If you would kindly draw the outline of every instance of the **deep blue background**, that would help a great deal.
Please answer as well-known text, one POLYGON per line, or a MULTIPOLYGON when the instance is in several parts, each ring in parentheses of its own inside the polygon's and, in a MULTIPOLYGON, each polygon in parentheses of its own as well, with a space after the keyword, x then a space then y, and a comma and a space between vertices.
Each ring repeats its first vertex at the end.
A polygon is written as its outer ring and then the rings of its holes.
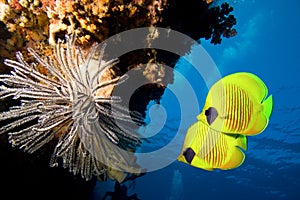
MULTIPOLYGON (((249 138, 245 162, 238 168, 233 170, 209 172, 186 165, 177 161, 162 169, 148 173, 135 181, 135 185, 128 185, 130 193, 136 193, 141 200, 164 199, 168 200, 183 199, 229 199, 233 200, 244 199, 299 199, 300 195, 300 109, 299 101, 300 87, 300 2, 296 0, 283 1, 279 0, 237 0, 228 2, 234 7, 234 14, 238 21, 237 25, 238 35, 229 39, 224 39, 221 45, 215 46, 206 41, 201 41, 203 46, 215 62, 222 76, 240 71, 252 72, 257 75, 265 82, 269 89, 269 93, 273 95, 274 107, 269 125, 263 133, 249 138)), ((161 102, 168 114, 167 122, 159 135, 149 144, 145 145, 145 149, 153 147, 159 148, 169 141, 177 131, 180 115, 178 103, 168 90, 163 97, 161 102)), ((191 70, 186 62, 182 59, 175 68, 188 79, 197 93, 199 105, 191 105, 191 118, 182 120, 188 128, 196 119, 197 109, 201 110, 208 90, 201 78, 191 70)), ((108 190, 113 191, 113 182, 98 183, 95 189, 95 199, 100 199, 101 194, 108 190)), ((173 86, 180 87, 180 80, 176 75, 173 86)), ((173 151, 180 151, 181 145, 173 151)), ((197 58, 196 54, 192 52, 191 56, 197 58)))

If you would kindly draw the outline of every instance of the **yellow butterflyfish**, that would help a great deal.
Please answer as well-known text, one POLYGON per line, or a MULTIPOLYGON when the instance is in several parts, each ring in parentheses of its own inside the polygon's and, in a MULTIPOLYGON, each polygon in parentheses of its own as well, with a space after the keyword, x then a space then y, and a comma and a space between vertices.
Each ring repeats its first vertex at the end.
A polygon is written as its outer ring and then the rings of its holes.
POLYGON ((260 133, 267 127, 273 106, 272 94, 267 99, 268 90, 263 81, 254 74, 243 72, 239 72, 226 76, 214 84, 209 91, 204 107, 201 113, 197 116, 198 120, 203 122, 210 126, 214 130, 226 133, 248 135, 255 135, 260 133))
POLYGON ((205 123, 198 121, 190 127, 187 132, 181 154, 178 158, 179 161, 189 164, 193 166, 207 170, 212 170, 217 168, 225 170, 235 168, 241 165, 245 159, 245 155, 241 149, 246 150, 247 148, 247 140, 246 136, 240 135, 230 135, 219 132, 212 129, 205 123))
POLYGON ((267 127, 273 106, 272 94, 267 99, 268 91, 266 86, 260 78, 253 74, 244 72, 234 73, 223 78, 214 84, 209 91, 206 100, 203 110, 197 117, 198 121, 189 128, 186 135, 181 153, 177 160, 205 170, 222 169, 230 169, 235 168, 241 165, 245 159, 245 155, 242 150, 247 150, 247 140, 246 136, 258 134, 262 132, 267 127))

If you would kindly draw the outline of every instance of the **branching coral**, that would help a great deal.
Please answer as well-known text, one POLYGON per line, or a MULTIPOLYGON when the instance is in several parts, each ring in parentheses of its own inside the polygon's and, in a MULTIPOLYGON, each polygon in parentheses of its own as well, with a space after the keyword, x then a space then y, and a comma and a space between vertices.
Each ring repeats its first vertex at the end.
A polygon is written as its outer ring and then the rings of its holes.
POLYGON ((211 9, 211 20, 212 34, 212 38, 211 43, 216 44, 220 44, 222 39, 221 40, 221 36, 228 38, 236 35, 237 33, 236 29, 232 27, 236 24, 236 20, 233 15, 229 15, 233 10, 234 9, 228 5, 230 4, 226 3, 222 3, 221 8, 219 7, 215 7, 211 9))
POLYGON ((188 1, 180 0, 168 0, 169 6, 167 11, 162 14, 163 21, 157 25, 165 27, 169 25, 171 29, 176 30, 188 35, 194 39, 198 40, 205 37, 206 40, 211 39, 211 43, 216 44, 220 44, 223 36, 228 37, 236 35, 234 34, 227 34, 230 32, 236 32, 232 27, 236 24, 236 20, 234 16, 228 14, 234 10, 228 3, 224 3, 219 6, 211 7, 211 1, 204 1, 192 0, 188 1))

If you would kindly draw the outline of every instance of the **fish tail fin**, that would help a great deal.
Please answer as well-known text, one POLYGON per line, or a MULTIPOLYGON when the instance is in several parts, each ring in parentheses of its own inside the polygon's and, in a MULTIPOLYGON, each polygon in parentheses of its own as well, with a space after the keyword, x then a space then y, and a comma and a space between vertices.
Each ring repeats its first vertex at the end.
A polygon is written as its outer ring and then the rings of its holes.
POLYGON ((245 159, 245 155, 239 148, 235 147, 236 148, 232 149, 232 153, 229 159, 226 164, 219 168, 222 169, 226 170, 236 168, 240 166, 244 161, 245 159))
POLYGON ((271 94, 262 104, 263 108, 263 112, 268 119, 270 118, 272 112, 273 106, 273 98, 271 94))
POLYGON ((236 139, 236 146, 237 146, 245 151, 247 150, 247 137, 243 135, 238 135, 238 137, 236 139))
POLYGON ((250 130, 245 135, 251 136, 252 135, 256 135, 264 131, 267 126, 269 122, 269 119, 271 115, 273 107, 273 98, 271 94, 269 97, 262 102, 262 106, 259 114, 255 122, 250 130))

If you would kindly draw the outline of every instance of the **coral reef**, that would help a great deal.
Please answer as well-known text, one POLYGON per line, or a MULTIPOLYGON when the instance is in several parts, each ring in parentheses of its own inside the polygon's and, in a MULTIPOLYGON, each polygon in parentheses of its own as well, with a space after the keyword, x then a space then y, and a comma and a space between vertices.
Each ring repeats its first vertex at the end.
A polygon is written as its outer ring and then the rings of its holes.
POLYGON ((59 38, 63 39, 65 34, 72 34, 76 33, 78 37, 77 44, 85 48, 89 48, 95 42, 101 42, 111 36, 123 31, 139 27, 155 26, 166 27, 179 31, 190 36, 196 40, 203 38, 208 39, 212 38, 211 42, 215 44, 220 44, 222 36, 227 37, 234 36, 235 29, 231 29, 235 23, 235 18, 229 14, 233 9, 226 3, 222 4, 221 7, 209 7, 213 0, 192 0, 187 3, 183 0, 81 0, 72 0, 68 1, 60 0, 13 0, 6 2, 3 0, 0 3, 1 10, 0 15, 1 29, 7 33, 1 37, 1 57, 13 57, 12 52, 18 50, 22 50, 24 54, 27 47, 33 47, 37 50, 46 55, 51 55, 51 49, 48 44, 54 45, 59 38), (193 19, 193 23, 190 23, 190 19, 193 19))
MULTIPOLYGON (((235 17, 229 13, 234 9, 227 3, 211 8, 212 0, 192 0, 188 2, 181 0, 72 0, 68 1, 60 0, 19 0, 21 1, 13 0, 6 2, 2 0, 0 3, 1 10, 0 17, 0 26, 3 33, 0 37, 0 56, 3 62, 3 58, 13 58, 16 51, 21 51, 28 58, 26 48, 31 47, 41 54, 47 56, 53 56, 51 45, 55 44, 58 39, 63 39, 66 34, 76 34, 78 39, 75 44, 88 51, 93 43, 97 42, 101 42, 110 37, 123 31, 135 28, 152 26, 163 27, 167 27, 185 34, 196 40, 203 39, 211 39, 212 44, 220 44, 223 37, 228 38, 236 35, 236 31, 233 27, 236 22, 235 17), (193 18, 193 23, 189 22, 193 18)), ((120 59, 118 66, 123 73, 142 64, 151 63, 163 63, 169 66, 174 66, 179 57, 169 52, 153 49, 145 49, 129 53, 120 59)), ((178 54, 182 55, 189 52, 191 44, 184 44, 180 47, 183 51, 178 54)), ((1 61, 0 67, 1 71, 7 70, 1 61)), ((163 93, 163 87, 157 87, 158 93, 163 93)), ((134 99, 132 107, 139 104, 134 99)), ((138 111, 143 112, 144 106, 142 106, 138 111)), ((152 95, 159 100, 159 95, 152 95)))
MULTIPOLYGON (((35 60, 28 54, 27 48, 31 48, 39 54, 52 60, 54 53, 53 48, 60 40, 64 40, 66 34, 77 34, 75 45, 81 48, 85 57, 95 42, 99 43, 114 35, 126 30, 141 27, 164 27, 179 31, 197 40, 203 39, 210 40, 212 44, 220 44, 223 38, 228 38, 236 35, 236 31, 233 27, 236 22, 235 16, 229 14, 234 10, 226 3, 219 6, 212 6, 212 0, 192 0, 188 1, 182 0, 56 0, 0 0, 0 73, 6 73, 10 70, 3 64, 4 59, 15 59, 15 52, 19 51, 23 54, 25 63, 35 60)), ((104 80, 108 80, 115 76, 119 76, 131 69, 137 69, 136 73, 140 74, 150 83, 138 89, 133 95, 130 101, 130 109, 139 112, 143 115, 149 100, 159 100, 167 84, 172 81, 172 75, 165 72, 163 65, 174 67, 180 56, 190 51, 191 44, 183 44, 178 55, 158 49, 143 49, 130 52, 120 57, 118 62, 104 80), (146 64, 145 68, 140 68, 140 64, 146 64)), ((51 142, 41 149, 41 154, 28 155, 31 161, 27 161, 14 168, 15 172, 21 169, 23 164, 28 168, 33 168, 30 174, 34 174, 34 166, 40 166, 42 175, 52 170, 60 170, 44 167, 48 164, 45 160, 51 156, 51 150, 57 143, 51 142), (44 161, 39 161, 40 157, 45 157, 44 161)), ((11 157, 23 160, 24 155, 9 147, 6 135, 0 135, 1 156, 8 161, 11 157)), ((65 184, 75 181, 78 185, 72 187, 90 187, 94 184, 80 182, 78 176, 73 177, 60 171, 59 176, 66 180, 65 184)), ((1 111, 12 105, 18 105, 18 100, 2 101, 1 111)), ((52 177, 47 177, 50 183, 44 183, 48 186, 54 184, 65 187, 52 177)), ((47 75, 48 71, 42 67, 36 70, 47 75)), ((109 177, 113 178, 112 173, 117 177, 123 176, 112 171, 109 177)), ((14 179, 18 179, 19 173, 11 173, 14 179)), ((1 172, 9 169, 9 163, 6 168, 0 168, 1 172)), ((122 85, 114 87, 122 90, 122 85)), ((11 178, 2 178, 7 182, 11 178)), ((32 180, 43 181, 37 178, 32 180)), ((25 183, 30 177, 26 177, 25 183)), ((106 177, 98 177, 104 180, 106 177)), ((16 162, 11 162, 12 166, 16 162)), ((92 183, 96 180, 92 178, 92 183)), ((151 38, 148 42, 152 42, 151 38)))

